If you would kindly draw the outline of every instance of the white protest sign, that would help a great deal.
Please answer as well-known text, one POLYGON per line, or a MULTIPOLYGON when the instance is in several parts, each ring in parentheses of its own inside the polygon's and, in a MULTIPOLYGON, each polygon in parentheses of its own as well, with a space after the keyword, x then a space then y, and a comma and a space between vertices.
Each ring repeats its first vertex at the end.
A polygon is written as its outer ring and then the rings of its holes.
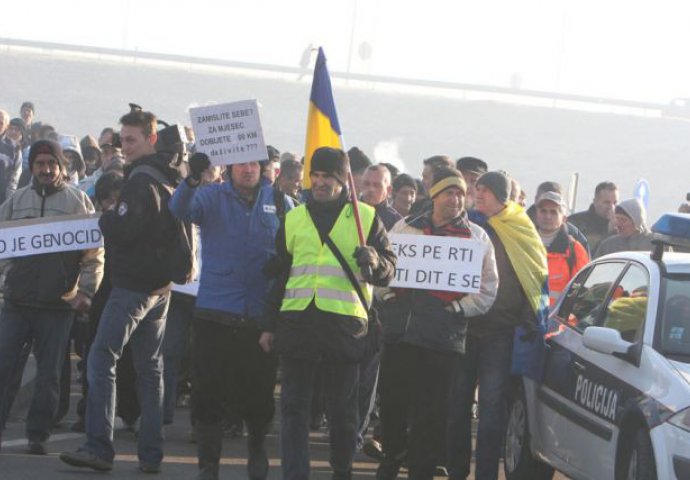
POLYGON ((484 251, 484 246, 480 241, 455 237, 402 234, 390 234, 389 237, 397 257, 395 280, 391 281, 390 287, 407 288, 472 293, 477 293, 480 289, 482 267, 484 251))
POLYGON ((0 259, 4 259, 31 255, 80 250, 102 247, 103 243, 102 235, 98 225, 99 214, 91 215, 76 215, 48 217, 33 219, 9 221, 0 223, 0 259))
POLYGON ((237 102, 199 107, 190 109, 190 114, 195 137, 195 146, 197 151, 205 153, 213 165, 227 165, 246 162, 267 160, 268 157, 259 114, 258 104, 256 100, 247 100, 237 102))

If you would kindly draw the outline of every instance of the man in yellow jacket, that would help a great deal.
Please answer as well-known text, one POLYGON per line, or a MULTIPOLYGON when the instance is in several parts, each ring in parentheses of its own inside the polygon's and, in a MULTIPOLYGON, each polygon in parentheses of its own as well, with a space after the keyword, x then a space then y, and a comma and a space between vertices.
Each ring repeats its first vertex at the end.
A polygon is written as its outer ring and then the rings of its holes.
POLYGON ((279 353, 282 371, 281 382, 281 438, 283 479, 303 479, 309 476, 308 436, 310 404, 316 368, 323 363, 331 448, 331 465, 336 479, 350 479, 358 425, 358 364, 364 352, 368 326, 368 311, 371 303, 373 286, 385 286, 393 279, 395 258, 382 223, 370 206, 360 204, 359 209, 366 245, 360 248, 353 209, 347 187, 349 160, 342 150, 322 146, 313 153, 310 174, 312 189, 304 204, 290 211, 277 235, 277 255, 280 274, 269 296, 260 344, 266 350, 273 348, 279 353))

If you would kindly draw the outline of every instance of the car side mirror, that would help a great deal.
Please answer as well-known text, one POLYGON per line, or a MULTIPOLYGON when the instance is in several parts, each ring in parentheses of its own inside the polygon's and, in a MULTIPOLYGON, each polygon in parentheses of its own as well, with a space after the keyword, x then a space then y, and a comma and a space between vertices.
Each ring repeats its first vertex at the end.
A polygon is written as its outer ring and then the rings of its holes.
POLYGON ((627 355, 630 349, 633 344, 622 339, 620 332, 614 329, 603 327, 590 326, 584 330, 583 341, 584 346, 599 353, 621 357, 627 355))

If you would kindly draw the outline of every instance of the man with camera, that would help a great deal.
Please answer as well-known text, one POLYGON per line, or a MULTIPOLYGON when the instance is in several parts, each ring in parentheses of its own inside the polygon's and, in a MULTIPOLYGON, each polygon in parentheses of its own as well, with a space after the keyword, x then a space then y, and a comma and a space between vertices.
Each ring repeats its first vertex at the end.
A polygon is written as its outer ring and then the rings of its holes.
POLYGON ((111 277, 113 288, 100 320, 97 333, 89 354, 87 375, 89 387, 86 414, 86 443, 75 452, 63 452, 59 459, 71 465, 105 471, 113 469, 113 427, 115 412, 115 366, 126 344, 131 343, 133 360, 137 374, 137 391, 141 412, 138 440, 139 469, 148 473, 158 473, 163 456, 162 413, 163 392, 161 347, 170 297, 171 282, 175 274, 171 269, 170 245, 178 233, 178 225, 168 209, 171 189, 176 186, 179 173, 171 164, 175 155, 156 152, 157 118, 151 113, 133 107, 131 112, 122 117, 120 137, 126 164, 125 171, 126 180, 117 203, 103 214, 99 223, 112 260, 111 277))

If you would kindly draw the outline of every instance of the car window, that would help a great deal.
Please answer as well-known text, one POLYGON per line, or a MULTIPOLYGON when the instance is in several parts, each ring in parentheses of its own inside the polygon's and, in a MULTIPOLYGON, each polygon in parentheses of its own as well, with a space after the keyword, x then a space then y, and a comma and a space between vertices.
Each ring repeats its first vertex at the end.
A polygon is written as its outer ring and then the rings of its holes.
POLYGON ((665 300, 663 309, 662 330, 662 337, 661 344, 663 353, 677 355, 690 356, 690 278, 686 277, 681 277, 677 278, 670 278, 666 281, 665 288, 665 300))
POLYGON ((649 283, 647 271, 639 265, 631 264, 613 291, 603 319, 601 326, 618 330, 625 341, 635 342, 641 339, 648 302, 648 291, 649 283))
POLYGON ((559 317, 572 327, 580 331, 594 324, 604 305, 609 291, 620 275, 625 264, 621 262, 607 262, 594 265, 591 269, 580 272, 568 290, 558 313, 559 317))

